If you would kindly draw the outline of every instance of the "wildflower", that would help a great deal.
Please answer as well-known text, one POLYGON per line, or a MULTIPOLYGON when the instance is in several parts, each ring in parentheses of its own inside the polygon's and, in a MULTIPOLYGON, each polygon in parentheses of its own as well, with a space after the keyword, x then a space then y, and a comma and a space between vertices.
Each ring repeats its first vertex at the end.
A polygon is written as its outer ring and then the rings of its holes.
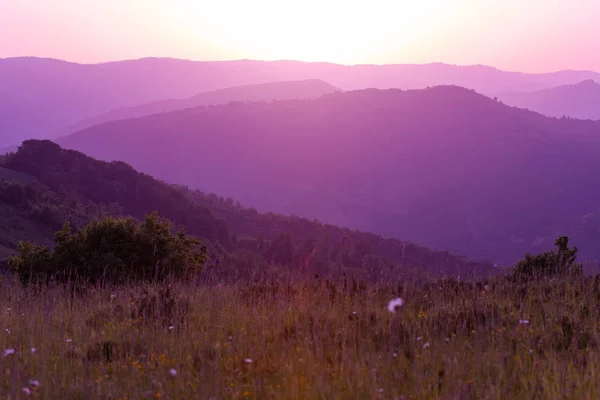
POLYGON ((424 349, 429 347, 430 345, 429 341, 428 343, 427 341, 423 346, 424 349))
POLYGON ((116 294, 111 294, 110 297, 111 300, 116 299, 117 295, 116 297, 116 294))
POLYGON ((249 358, 246 358, 245 361, 245 363, 249 364, 253 363, 253 360, 249 358))
POLYGON ((40 384, 38 380, 35 380, 29 379, 29 381, 28 381, 31 386, 38 387, 40 386, 40 384))
POLYGON ((392 357, 393 355, 393 358, 395 358, 399 355, 397 353, 393 353, 392 357))
POLYGON ((450 340, 447 336, 445 339, 446 344, 447 342, 448 344, 450 340))
POLYGON ((6 330, 7 334, 9 334, 10 336, 11 332, 8 328, 4 329, 6 330))
POLYGON ((416 338, 417 341, 421 341, 422 340, 422 336, 420 336, 416 338))
POLYGON ((27 396, 31 395, 31 390, 29 388, 25 387, 23 388, 22 389, 22 390, 27 396))
POLYGON ((521 319, 520 321, 519 319, 519 324, 529 324, 530 321, 529 320, 521 319))
POLYGON ((35 353, 36 352, 36 348, 34 347, 31 348, 31 353, 35 353))
POLYGON ((9 355, 14 354, 15 350, 14 348, 8 348, 10 349, 6 349, 3 354, 3 357, 5 357, 9 355))
POLYGON ((174 369, 170 369, 169 373, 170 373, 171 376, 175 377, 177 375, 177 371, 174 369))
POLYGON ((398 298, 391 300, 388 304, 388 310, 393 313, 395 313, 397 309, 398 308, 402 307, 402 306, 404 302, 402 298, 398 298))
POLYGON ((169 330, 173 330, 175 327, 172 325, 168 327, 169 330))
POLYGON ((71 340, 70 338, 66 340, 67 343, 71 343, 72 342, 72 338, 71 340))

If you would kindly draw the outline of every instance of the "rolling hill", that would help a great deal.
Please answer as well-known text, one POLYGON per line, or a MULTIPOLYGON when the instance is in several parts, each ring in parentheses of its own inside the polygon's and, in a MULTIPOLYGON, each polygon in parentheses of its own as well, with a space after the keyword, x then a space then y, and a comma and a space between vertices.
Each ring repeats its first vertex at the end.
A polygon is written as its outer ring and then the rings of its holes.
POLYGON ((576 84, 560 86, 532 92, 507 92, 498 94, 497 97, 507 104, 521 108, 529 109, 551 117, 567 117, 579 119, 583 119, 600 120, 600 84, 592 80, 587 80, 576 84))
POLYGON ((62 149, 51 141, 28 140, 16 152, 0 159, 0 259, 13 253, 19 240, 28 240, 45 245, 51 243, 52 233, 69 220, 73 226, 80 226, 92 219, 110 215, 129 215, 139 219, 155 209, 162 215, 187 228, 188 232, 203 238, 210 252, 210 260, 207 273, 220 279, 235 279, 241 277, 257 277, 279 269, 337 276, 344 274, 372 280, 392 280, 424 274, 431 277, 442 276, 487 276, 494 271, 490 262, 476 262, 445 252, 435 251, 407 242, 323 224, 296 217, 287 217, 271 213, 261 214, 253 209, 245 208, 232 200, 183 187, 170 185, 138 172, 123 162, 102 162, 75 151, 62 149))
POLYGON ((184 99, 197 94, 231 87, 280 81, 294 81, 312 79, 321 79, 343 90, 374 88, 418 89, 441 84, 454 84, 473 89, 486 94, 516 90, 531 91, 593 79, 600 81, 599 73, 584 71, 563 71, 545 74, 528 74, 502 71, 486 66, 458 66, 443 64, 403 65, 358 65, 350 66, 326 63, 309 63, 293 61, 275 61, 271 62, 246 60, 215 62, 204 62, 163 58, 148 58, 96 64, 80 64, 51 59, 22 57, 0 59, 0 147, 15 145, 28 138, 52 138, 81 121, 123 107, 130 107, 167 99, 184 99))
POLYGON ((140 170, 164 180, 231 197, 257 209, 301 216, 423 244, 429 247, 502 263, 513 263, 527 251, 536 252, 550 249, 558 235, 569 235, 584 259, 598 259, 600 234, 596 222, 600 215, 600 184, 595 176, 600 170, 600 122, 554 119, 532 112, 507 106, 470 90, 453 86, 443 86, 422 90, 368 90, 329 94, 317 99, 282 101, 266 104, 233 104, 217 107, 191 109, 98 125, 59 140, 60 145, 106 160, 124 160, 140 170))
POLYGON ((251 102, 296 99, 307 99, 319 97, 324 94, 335 92, 339 89, 321 80, 311 79, 312 80, 275 82, 228 88, 194 95, 186 99, 174 99, 158 101, 144 104, 137 106, 121 108, 84 120, 53 136, 57 137, 82 130, 91 126, 109 121, 141 117, 142 116, 204 106, 224 104, 234 101, 241 102, 251 102))

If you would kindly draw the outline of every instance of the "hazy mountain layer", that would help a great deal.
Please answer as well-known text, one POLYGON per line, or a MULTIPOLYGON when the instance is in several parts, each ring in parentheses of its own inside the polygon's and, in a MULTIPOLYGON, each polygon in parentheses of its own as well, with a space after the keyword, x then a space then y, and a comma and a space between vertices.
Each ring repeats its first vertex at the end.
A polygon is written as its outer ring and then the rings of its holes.
POLYGON ((163 58, 149 58, 97 64, 79 64, 51 59, 24 57, 0 59, 0 148, 16 144, 27 138, 52 137, 65 132, 69 126, 118 108, 127 107, 168 99, 184 99, 199 93, 237 86, 281 81, 321 79, 343 90, 374 88, 418 89, 441 84, 455 84, 485 93, 494 93, 508 91, 531 91, 593 79, 600 81, 599 73, 584 71, 564 71, 547 74, 527 74, 501 71, 487 66, 457 66, 442 64, 410 65, 362 65, 348 66, 326 63, 309 63, 293 61, 279 61, 271 62, 246 60, 219 62, 201 62, 163 58))
POLYGON ((140 170, 170 182, 184 184, 237 199, 260 210, 294 214, 421 243, 430 247, 503 262, 512 262, 528 251, 535 252, 550 248, 558 235, 570 235, 584 258, 597 258, 600 251, 596 244, 600 238, 595 222, 600 208, 600 182, 595 178, 600 170, 600 122, 552 119, 533 112, 510 107, 469 90, 448 86, 416 91, 370 90, 331 94, 312 100, 281 101, 270 104, 235 104, 219 107, 193 109, 98 125, 60 140, 63 145, 106 160, 124 160, 140 170))

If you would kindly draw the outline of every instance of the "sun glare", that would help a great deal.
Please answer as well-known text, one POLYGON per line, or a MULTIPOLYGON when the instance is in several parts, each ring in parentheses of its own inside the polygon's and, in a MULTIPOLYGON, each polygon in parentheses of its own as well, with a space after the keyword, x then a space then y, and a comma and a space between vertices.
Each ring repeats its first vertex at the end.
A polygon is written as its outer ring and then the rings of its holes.
POLYGON ((446 2, 436 0, 416 1, 333 1, 310 0, 296 2, 272 0, 199 2, 190 0, 174 2, 170 10, 172 24, 182 37, 191 44, 195 41, 218 42, 221 48, 232 57, 241 58, 280 59, 294 59, 308 61, 331 61, 351 64, 365 62, 391 55, 411 51, 411 46, 425 35, 435 34, 436 27, 449 10, 446 2))

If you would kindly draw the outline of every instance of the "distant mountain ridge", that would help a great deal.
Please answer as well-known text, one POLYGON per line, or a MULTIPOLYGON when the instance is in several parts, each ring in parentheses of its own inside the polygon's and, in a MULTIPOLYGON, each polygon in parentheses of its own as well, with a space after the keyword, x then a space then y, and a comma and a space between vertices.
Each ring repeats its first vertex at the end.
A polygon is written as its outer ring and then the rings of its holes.
POLYGON ((378 233, 477 258, 494 260, 499 263, 512 263, 528 251, 535 253, 552 248, 557 235, 570 235, 585 259, 600 259, 600 251, 594 243, 600 242, 600 233, 593 227, 600 214, 600 183, 595 177, 600 171, 600 122, 554 119, 532 112, 508 106, 473 91, 454 86, 441 86, 428 89, 409 91, 375 89, 328 94, 317 99, 280 101, 269 104, 233 104, 217 107, 185 110, 98 125, 59 140, 60 144, 106 160, 124 160, 140 170, 164 180, 231 197, 263 211, 272 211, 319 219, 325 222, 378 233))
POLYGON ((97 64, 80 64, 51 59, 23 57, 0 59, 0 147, 15 145, 28 138, 47 138, 83 120, 123 107, 129 107, 166 99, 187 98, 196 94, 230 87, 281 81, 320 79, 343 90, 374 88, 418 89, 443 84, 455 84, 487 94, 518 90, 531 91, 593 79, 600 82, 600 74, 588 71, 563 71, 546 74, 529 74, 501 71, 487 66, 456 66, 438 63, 419 65, 358 65, 350 66, 327 63, 309 63, 294 61, 258 61, 248 60, 213 62, 205 62, 163 58, 148 58, 97 64))
POLYGON ((225 104, 233 101, 248 102, 282 100, 293 99, 307 99, 319 97, 325 94, 341 90, 321 80, 313 79, 300 81, 285 81, 226 88, 210 92, 200 93, 185 99, 173 99, 157 101, 136 106, 120 108, 82 121, 52 136, 58 137, 68 133, 76 132, 97 124, 112 121, 131 118, 136 118, 148 115, 205 106, 225 104))
POLYGON ((500 93, 496 96, 506 103, 517 107, 529 109, 551 117, 567 117, 579 119, 585 119, 600 120, 600 84, 600 80, 596 81, 589 79, 576 84, 565 85, 532 92, 510 92, 500 93))

